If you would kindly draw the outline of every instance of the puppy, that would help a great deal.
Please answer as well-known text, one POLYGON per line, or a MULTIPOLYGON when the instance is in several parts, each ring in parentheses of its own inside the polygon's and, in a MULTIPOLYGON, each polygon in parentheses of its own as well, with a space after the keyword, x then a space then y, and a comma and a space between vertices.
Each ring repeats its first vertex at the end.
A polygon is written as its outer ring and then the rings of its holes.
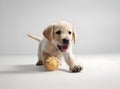
POLYGON ((76 37, 77 35, 75 30, 72 25, 67 22, 63 21, 59 21, 61 22, 57 22, 53 24, 52 24, 46 28, 43 32, 44 38, 40 40, 39 38, 33 35, 28 34, 28 36, 36 40, 41 44, 39 44, 38 55, 38 61, 36 65, 44 65, 45 60, 49 57, 54 56, 58 58, 59 60, 61 56, 63 56, 65 60, 65 61, 69 67, 71 72, 80 72, 82 69, 82 67, 78 65, 76 65, 72 51, 72 40, 75 44, 76 40, 76 37))

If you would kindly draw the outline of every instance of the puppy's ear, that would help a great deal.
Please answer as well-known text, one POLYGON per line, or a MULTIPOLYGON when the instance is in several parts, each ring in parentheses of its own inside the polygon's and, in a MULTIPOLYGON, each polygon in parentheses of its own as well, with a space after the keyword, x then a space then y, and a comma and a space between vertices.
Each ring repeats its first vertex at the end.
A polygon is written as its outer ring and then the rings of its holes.
POLYGON ((77 33, 74 27, 73 29, 73 38, 74 44, 76 42, 77 38, 77 33))
POLYGON ((53 25, 51 25, 49 26, 45 29, 43 33, 44 37, 45 37, 49 40, 51 41, 53 37, 53 25))

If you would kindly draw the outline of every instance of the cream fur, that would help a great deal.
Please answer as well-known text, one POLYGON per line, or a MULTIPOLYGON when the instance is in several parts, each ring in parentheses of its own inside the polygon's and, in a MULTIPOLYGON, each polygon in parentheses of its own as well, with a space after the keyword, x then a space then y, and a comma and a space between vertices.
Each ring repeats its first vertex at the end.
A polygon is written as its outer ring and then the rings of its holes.
POLYGON ((58 59, 62 58, 60 57, 63 56, 71 71, 72 72, 78 72, 83 68, 75 63, 75 59, 72 52, 72 41, 74 41, 75 43, 76 39, 76 35, 77 35, 75 30, 72 25, 71 26, 68 22, 62 21, 59 22, 55 23, 49 26, 45 29, 43 33, 44 37, 44 38, 40 40, 37 36, 32 35, 28 34, 28 36, 38 41, 39 43, 38 56, 38 60, 37 65, 41 64, 43 63, 44 65, 44 61, 48 58, 46 57, 53 56, 54 56, 58 58, 58 59), (60 52, 62 51, 57 48, 57 44, 62 45, 63 45, 62 40, 65 38, 69 40, 69 44, 67 50, 64 52, 60 52), (60 35, 56 34, 57 30, 58 32, 60 29, 61 33, 60 35), (71 34, 68 33, 72 32, 71 33, 71 34))

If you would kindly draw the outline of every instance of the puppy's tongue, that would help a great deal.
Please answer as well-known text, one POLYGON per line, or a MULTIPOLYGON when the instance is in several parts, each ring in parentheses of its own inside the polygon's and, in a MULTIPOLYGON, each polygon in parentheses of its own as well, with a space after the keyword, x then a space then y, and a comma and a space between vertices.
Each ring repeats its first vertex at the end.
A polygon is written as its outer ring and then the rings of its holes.
POLYGON ((68 49, 68 46, 60 46, 61 51, 64 52, 68 49))

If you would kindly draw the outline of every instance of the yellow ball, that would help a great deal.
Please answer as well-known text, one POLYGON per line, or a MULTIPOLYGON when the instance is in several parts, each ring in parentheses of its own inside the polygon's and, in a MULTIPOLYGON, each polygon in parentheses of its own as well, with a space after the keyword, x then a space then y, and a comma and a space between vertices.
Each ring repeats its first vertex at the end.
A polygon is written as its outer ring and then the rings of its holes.
POLYGON ((45 65, 46 69, 52 71, 56 70, 59 66, 60 64, 59 60, 55 57, 53 55, 51 58, 50 56, 47 60, 46 58, 45 65))

